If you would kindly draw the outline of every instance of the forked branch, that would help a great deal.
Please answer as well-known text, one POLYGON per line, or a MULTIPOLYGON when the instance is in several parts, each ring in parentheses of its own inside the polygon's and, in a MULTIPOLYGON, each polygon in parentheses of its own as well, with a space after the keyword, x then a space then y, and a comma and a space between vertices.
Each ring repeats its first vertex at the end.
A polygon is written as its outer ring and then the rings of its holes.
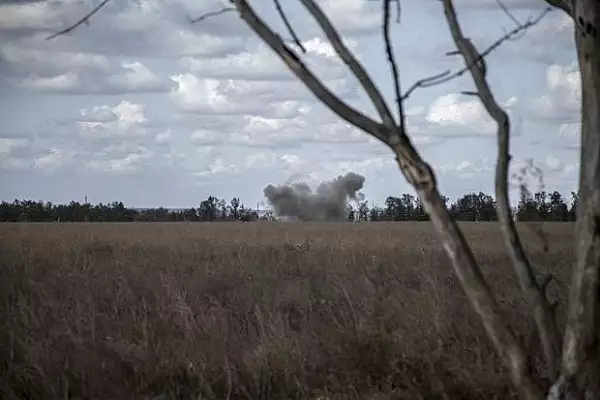
POLYGON ((50 40, 55 38, 59 36, 67 34, 78 28, 81 24, 89 24, 89 20, 98 12, 108 4, 112 0, 104 0, 101 2, 88 13, 84 17, 80 18, 77 22, 60 31, 53 34, 47 37, 46 40, 50 40))
MULTIPOLYGON (((487 56, 507 41, 513 39, 518 35, 523 33, 533 26, 538 24, 553 8, 547 7, 539 14, 534 18, 532 18, 523 23, 518 25, 499 38, 483 51, 477 55, 477 57, 460 69, 454 72, 448 70, 444 71, 437 75, 419 80, 409 87, 408 91, 403 95, 403 99, 407 99, 416 89, 436 86, 450 81, 463 75, 470 70, 473 65, 484 63, 487 56)), ((450 53, 446 55, 451 55, 455 53, 450 53)))
POLYGON ((335 51, 352 72, 359 81, 379 114, 383 122, 390 130, 394 130, 396 124, 393 117, 383 96, 367 72, 362 65, 343 42, 343 40, 328 18, 314 0, 300 0, 322 29, 335 51))
POLYGON ((522 290, 532 311, 551 379, 555 379, 558 374, 558 368, 560 360, 560 338, 553 309, 546 296, 545 292, 539 284, 532 267, 528 259, 511 215, 508 184, 510 157, 510 120, 507 114, 497 102, 487 81, 486 75, 485 64, 477 61, 483 59, 469 39, 465 37, 460 26, 452 0, 443 0, 444 11, 452 37, 466 65, 470 66, 469 70, 475 84, 478 96, 489 115, 494 119, 497 125, 497 140, 498 148, 495 183, 495 190, 498 217, 505 242, 522 290))
MULTIPOLYGON (((339 117, 389 146, 394 152, 401 171, 417 192, 423 202, 435 229, 450 260, 454 271, 475 311, 479 316, 487 333, 510 372, 511 379, 524 399, 541 399, 543 395, 528 373, 527 360, 490 289, 461 230, 451 217, 439 192, 432 168, 425 162, 412 144, 405 130, 403 122, 396 124, 385 100, 362 65, 344 44, 336 30, 314 0, 300 0, 315 19, 327 36, 336 52, 358 79, 381 117, 382 122, 378 122, 350 106, 332 93, 306 66, 299 57, 255 12, 246 0, 230 0, 244 21, 278 56, 302 83, 323 103, 339 117)), ((399 77, 390 45, 387 50, 399 92, 399 77)), ((422 86, 435 84, 436 77, 421 80, 422 86)), ((403 97, 398 94, 398 103, 401 110, 403 97)), ((481 63, 482 53, 472 64, 481 63)), ((446 74, 439 74, 440 81, 447 78, 446 74)), ((384 28, 384 38, 390 36, 384 28)))
MULTIPOLYGON (((405 132, 396 127, 395 131, 390 131, 390 123, 376 124, 354 123, 367 133, 379 138, 386 138, 385 142, 395 153, 401 170, 423 201, 435 228, 451 261, 455 272, 475 310, 481 318, 486 331, 511 373, 511 378, 525 399, 542 399, 542 393, 529 376, 527 368, 527 361, 504 317, 461 231, 450 216, 438 190, 433 172, 409 141, 405 132), (381 134, 382 127, 385 134, 381 134)), ((245 0, 233 0, 242 18, 278 55, 287 66, 320 100, 323 96, 322 84, 316 85, 302 63, 281 40, 256 14, 245 0)), ((301 0, 331 40, 334 48, 338 54, 355 73, 363 75, 364 68, 357 68, 353 57, 338 37, 332 25, 313 0, 301 0)), ((371 80, 365 72, 363 76, 357 76, 374 103, 379 102, 381 97, 375 87, 368 87, 371 80)), ((323 102, 334 112, 348 121, 348 116, 340 111, 339 103, 344 103, 338 99, 334 102, 323 102)), ((387 107, 379 107, 378 111, 387 118, 387 107)), ((367 119, 364 115, 357 114, 356 118, 367 119)))

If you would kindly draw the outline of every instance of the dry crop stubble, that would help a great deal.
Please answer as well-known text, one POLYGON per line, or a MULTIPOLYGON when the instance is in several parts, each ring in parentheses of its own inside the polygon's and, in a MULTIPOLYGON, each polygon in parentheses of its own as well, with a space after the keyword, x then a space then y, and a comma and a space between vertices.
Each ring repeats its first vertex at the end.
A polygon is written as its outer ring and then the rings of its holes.
MULTIPOLYGON (((320 396, 346 398, 509 398, 514 395, 498 359, 467 302, 429 223, 257 223, 0 224, 1 324, 7 328, 0 332, 1 398, 169 399, 174 398, 238 399, 313 398, 320 396), (305 251, 291 251, 290 244, 309 237, 311 247, 305 251)), ((522 300, 496 224, 490 223, 464 223, 466 234, 515 330, 526 340, 531 322, 516 305, 522 300)), ((530 254, 541 275, 552 271, 557 277, 550 287, 551 297, 564 299, 570 273, 572 224, 546 224, 543 228, 551 245, 547 253, 533 230, 521 225, 530 254)), ((533 345, 527 351, 539 353, 533 345)))

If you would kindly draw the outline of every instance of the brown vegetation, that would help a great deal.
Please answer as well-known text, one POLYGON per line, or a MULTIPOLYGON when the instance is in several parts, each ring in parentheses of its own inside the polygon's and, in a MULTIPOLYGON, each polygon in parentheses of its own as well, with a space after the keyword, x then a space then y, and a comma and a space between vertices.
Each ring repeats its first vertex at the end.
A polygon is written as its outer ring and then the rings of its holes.
MULTIPOLYGON (((61 399, 273 399, 296 398, 485 399, 517 397, 500 359, 483 330, 480 319, 471 308, 430 223, 327 224, 323 223, 292 224, 260 222, 221 224, 169 223, 151 224, 0 224, 0 398, 61 399), (307 250, 289 244, 306 237, 311 239, 307 250)), ((507 316, 528 354, 543 363, 536 335, 530 333, 532 321, 522 306, 522 296, 497 223, 467 223, 461 224, 507 316)), ((558 278, 549 286, 550 298, 566 300, 572 265, 572 223, 544 225, 550 246, 548 253, 533 229, 520 224, 527 252, 539 276, 553 272, 558 278)), ((558 308, 561 328, 565 310, 558 308)), ((533 374, 544 383, 548 383, 540 373, 533 374)))

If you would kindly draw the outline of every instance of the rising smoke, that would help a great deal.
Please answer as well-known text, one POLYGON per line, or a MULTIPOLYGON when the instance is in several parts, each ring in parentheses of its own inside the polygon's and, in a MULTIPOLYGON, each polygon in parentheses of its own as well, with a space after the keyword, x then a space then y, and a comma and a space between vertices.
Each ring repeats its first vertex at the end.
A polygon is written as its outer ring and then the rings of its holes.
POLYGON ((302 221, 334 221, 346 219, 348 200, 361 200, 364 196, 359 192, 363 187, 366 177, 350 172, 333 180, 320 183, 314 192, 306 183, 296 183, 274 186, 269 184, 263 191, 266 198, 273 208, 275 215, 283 217, 295 217, 302 221))

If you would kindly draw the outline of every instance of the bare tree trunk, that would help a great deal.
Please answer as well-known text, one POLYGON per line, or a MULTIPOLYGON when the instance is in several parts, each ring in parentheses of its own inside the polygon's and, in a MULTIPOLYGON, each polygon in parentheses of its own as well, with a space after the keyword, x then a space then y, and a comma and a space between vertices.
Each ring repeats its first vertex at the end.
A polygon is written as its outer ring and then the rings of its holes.
POLYGON ((562 372, 567 386, 575 385, 585 392, 585 399, 600 399, 600 354, 598 350, 600 334, 599 276, 600 264, 600 29, 600 2, 596 0, 578 0, 574 6, 575 39, 581 76, 582 102, 581 108, 581 146, 579 194, 580 204, 577 211, 576 234, 576 246, 577 258, 572 279, 569 307, 569 316, 564 337, 562 372))
POLYGON ((570 290, 568 318, 563 344, 563 353, 560 378, 551 389, 547 399, 583 399, 588 400, 600 398, 600 203, 600 2, 596 0, 547 0, 548 3, 563 10, 573 18, 575 29, 575 40, 581 77, 582 98, 581 103, 581 139, 579 201, 577 213, 575 250, 577 257, 574 268, 570 290))
POLYGON ((482 56, 468 38, 464 36, 452 0, 443 0, 444 10, 452 37, 458 49, 455 53, 461 54, 470 72, 476 87, 476 92, 471 93, 479 98, 488 113, 495 121, 497 125, 498 154, 496 169, 495 186, 498 218, 510 257, 524 295, 533 314, 545 359, 549 377, 553 380, 558 377, 558 367, 560 360, 560 338, 552 306, 546 297, 544 286, 539 284, 536 278, 534 270, 528 260, 514 222, 511 217, 511 212, 509 199, 508 180, 509 165, 511 157, 510 152, 511 129, 509 116, 499 105, 487 81, 485 62, 482 56))

